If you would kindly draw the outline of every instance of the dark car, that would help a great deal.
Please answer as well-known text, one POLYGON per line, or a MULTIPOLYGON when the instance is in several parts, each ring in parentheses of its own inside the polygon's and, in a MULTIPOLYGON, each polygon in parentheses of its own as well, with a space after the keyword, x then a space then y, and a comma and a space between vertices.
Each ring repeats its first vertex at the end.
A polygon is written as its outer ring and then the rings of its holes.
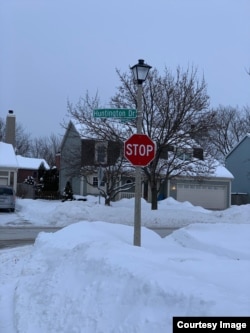
POLYGON ((7 210, 14 212, 15 210, 15 192, 12 187, 8 186, 0 185, 0 209, 7 210))

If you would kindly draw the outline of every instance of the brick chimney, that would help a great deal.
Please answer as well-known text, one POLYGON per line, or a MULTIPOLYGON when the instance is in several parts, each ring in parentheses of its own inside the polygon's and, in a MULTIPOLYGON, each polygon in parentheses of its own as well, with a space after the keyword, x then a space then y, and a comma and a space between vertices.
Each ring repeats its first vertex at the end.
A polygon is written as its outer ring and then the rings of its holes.
POLYGON ((13 145, 13 148, 15 148, 16 144, 16 118, 13 110, 9 110, 6 119, 6 125, 5 138, 5 142, 13 145))

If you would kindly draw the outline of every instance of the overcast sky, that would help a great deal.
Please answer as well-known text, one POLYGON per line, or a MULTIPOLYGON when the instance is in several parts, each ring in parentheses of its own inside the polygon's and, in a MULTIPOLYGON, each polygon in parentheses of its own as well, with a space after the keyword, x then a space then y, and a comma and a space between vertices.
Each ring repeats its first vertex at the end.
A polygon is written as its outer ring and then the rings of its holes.
POLYGON ((141 58, 162 74, 165 67, 174 72, 179 65, 185 70, 189 66, 197 67, 201 78, 203 74, 207 83, 211 106, 226 105, 243 107, 250 104, 250 78, 245 71, 250 68, 250 0, 77 0, 0 0, 0 40, 1 44, 0 61, 0 117, 5 118, 9 109, 13 109, 20 124, 35 137, 63 133, 60 124, 65 117, 67 101, 75 103, 88 91, 92 97, 98 91, 103 106, 107 106, 110 99, 115 93, 119 83, 115 68, 125 72, 141 58))

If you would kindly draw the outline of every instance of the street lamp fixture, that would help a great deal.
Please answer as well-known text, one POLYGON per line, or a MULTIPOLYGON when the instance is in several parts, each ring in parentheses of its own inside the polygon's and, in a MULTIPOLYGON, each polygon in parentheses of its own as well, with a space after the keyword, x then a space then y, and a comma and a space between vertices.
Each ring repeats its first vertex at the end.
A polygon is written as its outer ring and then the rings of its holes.
MULTIPOLYGON (((142 134, 142 84, 146 79, 148 74, 151 67, 143 62, 145 60, 139 59, 137 64, 131 67, 135 82, 137 83, 137 124, 136 122, 137 128, 137 134, 142 134)), ((141 246, 141 167, 135 166, 135 196, 134 219, 134 246, 141 246)))
POLYGON ((137 64, 131 67, 131 69, 133 73, 134 79, 137 83, 139 85, 141 85, 146 79, 149 71, 152 67, 144 63, 144 60, 140 59, 139 59, 137 64))

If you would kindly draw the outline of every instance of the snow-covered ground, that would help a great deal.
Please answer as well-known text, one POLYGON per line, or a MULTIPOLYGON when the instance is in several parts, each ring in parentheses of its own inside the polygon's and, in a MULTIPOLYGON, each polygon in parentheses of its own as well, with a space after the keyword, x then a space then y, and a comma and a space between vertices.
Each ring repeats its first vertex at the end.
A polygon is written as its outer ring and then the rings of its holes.
POLYGON ((142 247, 133 246, 133 230, 134 200, 122 200, 107 207, 98 203, 98 198, 88 196, 87 201, 65 202, 21 199, 17 199, 17 214, 0 212, 0 226, 32 225, 37 226, 65 226, 56 233, 39 233, 34 245, 0 251, 0 333, 163 333, 172 331, 172 316, 250 316, 250 205, 232 207, 224 211, 209 211, 199 207, 195 207, 188 203, 179 203, 171 198, 160 202, 158 211, 151 211, 151 205, 142 200, 142 226, 149 226, 183 227, 163 239, 148 228, 142 228, 142 247))
MULTIPOLYGON (((42 226, 63 227, 76 222, 83 221, 103 221, 118 224, 134 225, 134 199, 123 199, 117 202, 113 202, 111 207, 105 206, 103 198, 100 199, 101 204, 99 204, 99 198, 94 196, 86 196, 87 201, 67 201, 65 202, 57 201, 22 199, 17 199, 16 214, 0 214, 0 226, 24 226, 28 225, 37 226, 42 226)), ((188 225, 191 223, 201 222, 206 223, 250 223, 250 205, 244 206, 233 206, 229 209, 222 211, 210 211, 198 206, 194 206, 188 202, 181 203, 169 197, 168 199, 158 202, 159 210, 151 210, 151 205, 143 199, 141 205, 142 225, 148 227, 180 227, 188 225)), ((77 198, 82 198, 78 195, 77 198)))

